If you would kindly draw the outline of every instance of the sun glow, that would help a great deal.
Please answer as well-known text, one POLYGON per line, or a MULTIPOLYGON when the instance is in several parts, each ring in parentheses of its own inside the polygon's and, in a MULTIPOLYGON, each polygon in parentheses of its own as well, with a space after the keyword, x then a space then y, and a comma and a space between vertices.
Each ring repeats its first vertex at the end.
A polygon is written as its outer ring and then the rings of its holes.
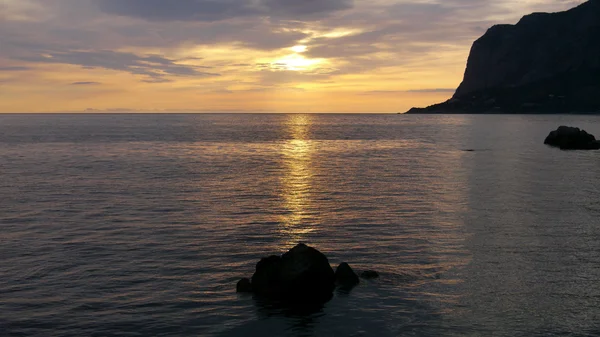
POLYGON ((290 48, 289 49, 294 52, 297 53, 302 53, 306 51, 307 50, 307 46, 303 45, 297 45, 290 48))
POLYGON ((310 70, 315 68, 325 60, 321 59, 310 59, 298 54, 292 54, 276 60, 273 64, 282 68, 285 70, 301 71, 310 70))
POLYGON ((305 43, 315 38, 337 38, 354 35, 355 35, 360 33, 364 31, 360 29, 341 28, 332 30, 328 31, 308 30, 302 32, 310 35, 310 37, 301 41, 301 43, 305 43))

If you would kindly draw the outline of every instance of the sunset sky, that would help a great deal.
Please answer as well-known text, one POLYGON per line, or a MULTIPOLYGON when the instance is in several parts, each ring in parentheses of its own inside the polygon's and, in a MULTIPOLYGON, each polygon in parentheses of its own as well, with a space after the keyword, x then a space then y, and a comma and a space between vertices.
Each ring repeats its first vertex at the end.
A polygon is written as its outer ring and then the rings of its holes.
POLYGON ((536 11, 558 11, 570 8, 585 1, 535 0, 163 0, 0 0, 0 112, 62 112, 92 109, 112 111, 245 111, 310 112, 397 112, 442 101, 450 97, 462 79, 469 50, 473 41, 495 23, 516 23, 521 16, 536 11))

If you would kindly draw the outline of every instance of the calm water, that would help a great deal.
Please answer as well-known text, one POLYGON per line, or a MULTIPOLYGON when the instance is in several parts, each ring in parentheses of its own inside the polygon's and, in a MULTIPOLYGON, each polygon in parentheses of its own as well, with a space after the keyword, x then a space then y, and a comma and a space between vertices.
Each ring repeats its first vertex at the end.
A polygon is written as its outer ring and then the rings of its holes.
POLYGON ((600 135, 600 116, 439 116, 347 115, 0 115, 0 336, 501 336, 600 335, 600 152, 564 152, 541 145, 547 133, 562 124, 577 126, 600 135), (265 306, 251 296, 234 293, 238 278, 250 276, 258 259, 290 248, 303 241, 325 252, 333 265, 346 260, 357 270, 376 269, 383 275, 380 280, 362 283, 349 294, 338 293, 320 312, 300 314, 265 306))

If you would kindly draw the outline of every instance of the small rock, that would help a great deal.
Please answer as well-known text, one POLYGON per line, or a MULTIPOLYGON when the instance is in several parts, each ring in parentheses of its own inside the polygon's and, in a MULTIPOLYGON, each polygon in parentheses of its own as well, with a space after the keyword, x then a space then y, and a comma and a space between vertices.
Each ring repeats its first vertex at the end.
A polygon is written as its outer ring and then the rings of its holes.
POLYGON ((237 284, 236 288, 238 293, 250 293, 253 291, 252 286, 250 279, 246 278, 242 278, 237 284))
POLYGON ((379 274, 375 271, 371 270, 366 270, 368 271, 364 271, 361 273, 361 277, 365 279, 372 279, 379 278, 379 274))
POLYGON ((543 143, 551 146, 558 147, 563 150, 596 150, 600 149, 600 141, 597 141, 595 137, 584 130, 573 127, 561 126, 556 130, 551 132, 543 143))
POLYGON ((352 287, 360 283, 360 281, 357 275, 353 270, 346 262, 340 264, 336 270, 335 275, 335 280, 336 284, 346 287, 352 287))

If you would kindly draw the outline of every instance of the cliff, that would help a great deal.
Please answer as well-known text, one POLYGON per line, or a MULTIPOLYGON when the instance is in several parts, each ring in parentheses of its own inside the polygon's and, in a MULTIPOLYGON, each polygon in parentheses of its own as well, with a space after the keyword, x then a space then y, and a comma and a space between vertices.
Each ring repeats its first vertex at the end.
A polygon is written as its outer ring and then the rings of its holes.
POLYGON ((535 13, 524 17, 515 25, 495 25, 473 44, 468 60, 463 81, 452 98, 448 101, 425 108, 413 108, 408 113, 600 113, 600 0, 590 0, 566 12, 552 13, 535 13))

